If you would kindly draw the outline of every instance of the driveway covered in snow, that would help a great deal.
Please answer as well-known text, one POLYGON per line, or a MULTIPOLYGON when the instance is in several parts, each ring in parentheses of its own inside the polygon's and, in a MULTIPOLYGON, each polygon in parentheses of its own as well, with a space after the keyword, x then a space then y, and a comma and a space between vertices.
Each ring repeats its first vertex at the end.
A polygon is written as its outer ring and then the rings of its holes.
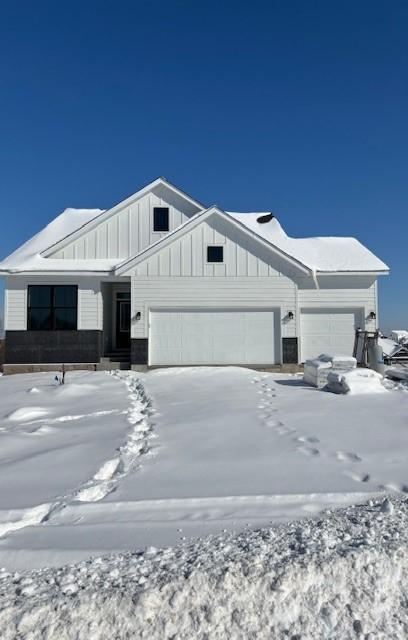
POLYGON ((16 568, 58 565, 105 552, 172 544, 185 538, 223 530, 265 525, 317 513, 326 507, 362 501, 370 493, 386 490, 405 491, 408 484, 408 393, 400 389, 371 395, 337 396, 304 385, 300 377, 256 372, 247 369, 229 367, 221 368, 185 368, 160 370, 141 375, 125 372, 112 375, 85 372, 68 374, 65 387, 53 386, 51 373, 0 378, 0 481, 2 485, 0 508, 0 565, 16 568))

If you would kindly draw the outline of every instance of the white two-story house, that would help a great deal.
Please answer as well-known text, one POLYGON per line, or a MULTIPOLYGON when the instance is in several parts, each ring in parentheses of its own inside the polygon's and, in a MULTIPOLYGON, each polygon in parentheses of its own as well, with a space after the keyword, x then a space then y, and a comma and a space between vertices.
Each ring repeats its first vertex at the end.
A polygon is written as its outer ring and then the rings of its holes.
POLYGON ((215 206, 207 207, 160 177, 109 210, 66 210, 35 236, 0 263, 0 272, 5 278, 5 307, 6 365, 97 364, 109 358, 126 360, 134 368, 169 365, 217 365, 230 364, 264 366, 286 363, 300 363, 323 352, 348 355, 352 352, 356 327, 375 330, 378 320, 377 277, 388 273, 388 267, 354 238, 289 238, 271 213, 228 213, 215 206))

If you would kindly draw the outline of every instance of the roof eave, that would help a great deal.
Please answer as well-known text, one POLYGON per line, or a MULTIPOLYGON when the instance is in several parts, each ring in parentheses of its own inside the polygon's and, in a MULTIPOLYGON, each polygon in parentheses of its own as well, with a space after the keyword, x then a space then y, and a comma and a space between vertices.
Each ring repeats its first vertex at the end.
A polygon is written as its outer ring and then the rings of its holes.
POLYGON ((383 270, 339 270, 327 271, 329 270, 321 271, 317 270, 316 273, 317 276, 321 276, 344 275, 369 275, 376 276, 385 275, 389 275, 390 269, 385 269, 383 270))
POLYGON ((0 269, 0 276, 11 275, 22 275, 26 274, 35 275, 51 275, 55 274, 64 275, 88 275, 92 274, 99 275, 114 275, 114 269, 108 270, 84 269, 80 269, 76 270, 72 269, 56 269, 42 270, 38 269, 16 268, 9 269, 0 269))

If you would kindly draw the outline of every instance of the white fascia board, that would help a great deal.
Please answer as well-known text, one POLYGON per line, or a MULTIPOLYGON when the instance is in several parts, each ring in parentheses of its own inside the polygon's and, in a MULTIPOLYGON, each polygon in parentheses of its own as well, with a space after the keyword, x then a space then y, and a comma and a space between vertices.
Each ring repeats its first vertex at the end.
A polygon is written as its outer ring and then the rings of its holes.
POLYGON ((319 277, 322 276, 335 276, 339 275, 340 276, 348 275, 355 276, 353 275, 359 276, 363 275, 374 276, 389 275, 389 270, 379 270, 375 271, 369 270, 357 270, 359 271, 353 270, 355 271, 316 271, 316 273, 319 277))
POLYGON ((215 214, 226 218, 231 224, 251 237, 271 251, 282 257, 300 270, 305 274, 310 275, 310 269, 263 238, 222 210, 215 206, 211 207, 198 213, 187 221, 182 225, 137 255, 127 260, 115 268, 114 273, 120 275, 149 258, 154 254, 167 246, 193 229, 209 217, 215 214))
POLYGON ((105 220, 124 208, 132 204, 157 186, 162 185, 169 189, 194 206, 199 210, 206 209, 203 205, 186 194, 163 178, 158 178, 138 191, 102 213, 83 225, 75 231, 55 243, 40 253, 44 257, 49 257, 58 250, 62 249, 68 244, 81 237, 84 233, 89 231, 96 227, 105 220))
POLYGON ((38 270, 16 269, 14 270, 4 270, 0 271, 0 275, 7 276, 5 275, 18 276, 23 275, 44 276, 44 277, 56 275, 61 276, 61 275, 72 276, 88 276, 92 275, 101 276, 112 276, 112 271, 83 270, 38 270))

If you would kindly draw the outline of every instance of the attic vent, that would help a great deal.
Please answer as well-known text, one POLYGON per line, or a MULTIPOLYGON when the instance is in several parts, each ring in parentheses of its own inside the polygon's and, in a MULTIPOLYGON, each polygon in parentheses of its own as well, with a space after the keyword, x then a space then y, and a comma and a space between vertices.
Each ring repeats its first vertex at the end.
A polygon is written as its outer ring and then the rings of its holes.
POLYGON ((264 215, 257 218, 257 222, 261 224, 267 223, 271 221, 274 217, 275 216, 271 213, 264 215))

